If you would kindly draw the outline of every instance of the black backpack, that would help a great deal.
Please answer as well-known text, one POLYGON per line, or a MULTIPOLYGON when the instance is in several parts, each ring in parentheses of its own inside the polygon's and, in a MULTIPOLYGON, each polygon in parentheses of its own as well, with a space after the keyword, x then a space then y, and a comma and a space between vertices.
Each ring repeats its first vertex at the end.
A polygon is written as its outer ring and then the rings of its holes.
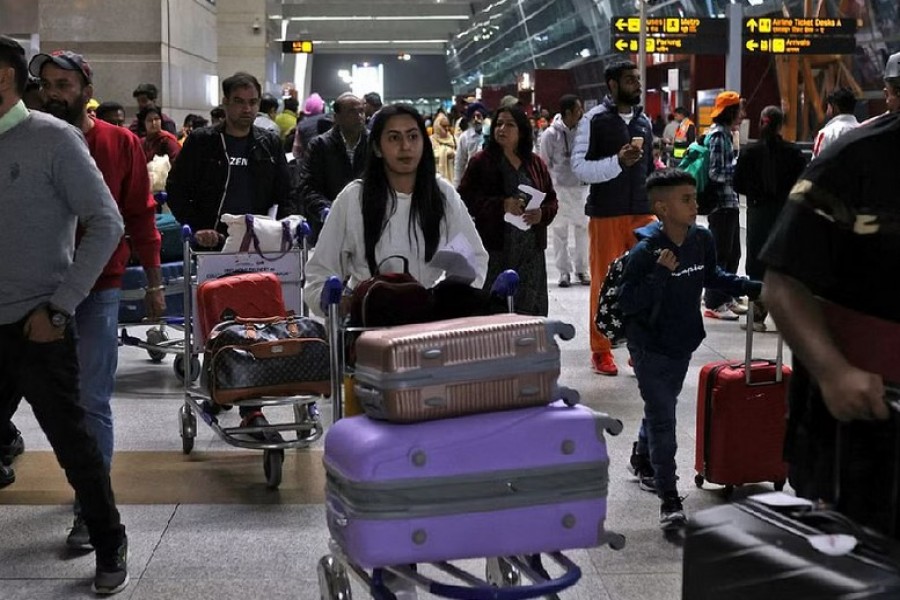
POLYGON ((597 312, 595 316, 595 323, 598 330, 603 335, 615 346, 625 341, 625 327, 623 315, 619 303, 619 294, 627 262, 631 253, 627 251, 612 261, 600 288, 597 312))

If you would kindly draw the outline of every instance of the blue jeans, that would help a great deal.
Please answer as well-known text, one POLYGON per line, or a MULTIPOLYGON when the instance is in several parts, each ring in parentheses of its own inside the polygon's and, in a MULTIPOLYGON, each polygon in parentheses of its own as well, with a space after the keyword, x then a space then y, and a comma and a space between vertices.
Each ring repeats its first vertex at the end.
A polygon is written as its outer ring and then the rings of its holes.
POLYGON ((678 396, 682 388, 690 360, 690 354, 676 358, 648 351, 636 345, 629 344, 628 348, 632 359, 641 395, 644 402, 644 418, 639 429, 637 453, 648 454, 655 473, 655 484, 660 497, 666 492, 677 490, 675 457, 677 449, 676 432, 676 408, 678 396))
POLYGON ((78 335, 77 351, 81 375, 80 404, 85 412, 87 428, 96 440, 107 469, 110 467, 114 448, 114 439, 111 400, 114 388, 118 354, 117 323, 120 293, 119 289, 92 291, 76 309, 75 318, 78 335))

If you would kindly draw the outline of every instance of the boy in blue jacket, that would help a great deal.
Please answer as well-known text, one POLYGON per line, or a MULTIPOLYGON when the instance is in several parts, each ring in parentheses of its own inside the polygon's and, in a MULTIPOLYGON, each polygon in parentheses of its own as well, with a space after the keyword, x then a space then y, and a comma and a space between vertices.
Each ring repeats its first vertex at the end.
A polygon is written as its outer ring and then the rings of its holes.
POLYGON ((696 225, 697 207, 695 181, 691 175, 677 169, 662 169, 648 176, 646 186, 651 206, 659 220, 634 231, 639 241, 631 251, 623 276, 619 304, 625 319, 627 341, 644 406, 644 415, 630 461, 643 489, 656 492, 661 500, 660 525, 664 530, 684 524, 685 515, 676 484, 676 406, 692 354, 705 336, 700 303, 703 287, 719 289, 732 296, 746 295, 752 299, 758 298, 763 284, 722 271, 717 265, 714 239, 708 229, 696 225))

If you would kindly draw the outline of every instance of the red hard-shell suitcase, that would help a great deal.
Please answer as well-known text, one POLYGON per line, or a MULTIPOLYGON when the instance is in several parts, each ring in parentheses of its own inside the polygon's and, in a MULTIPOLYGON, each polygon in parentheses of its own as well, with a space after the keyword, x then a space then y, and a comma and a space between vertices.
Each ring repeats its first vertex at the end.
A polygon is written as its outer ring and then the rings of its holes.
POLYGON ((276 274, 268 272, 237 274, 202 282, 197 289, 197 317, 204 339, 214 327, 219 322, 237 317, 252 319, 287 316, 283 298, 280 280, 276 274))
MULTIPOLYGON (((790 368, 782 365, 782 341, 779 336, 777 360, 751 360, 752 344, 752 327, 748 327, 746 356, 744 362, 718 361, 705 365, 701 370, 698 391, 696 426, 695 482, 699 488, 705 481, 730 486, 759 482, 773 482, 779 491, 787 478, 787 465, 782 457, 787 415, 787 388, 791 373, 790 368), (748 373, 746 364, 751 365, 748 373)), ((752 314, 748 314, 748 322, 752 322, 752 314)))

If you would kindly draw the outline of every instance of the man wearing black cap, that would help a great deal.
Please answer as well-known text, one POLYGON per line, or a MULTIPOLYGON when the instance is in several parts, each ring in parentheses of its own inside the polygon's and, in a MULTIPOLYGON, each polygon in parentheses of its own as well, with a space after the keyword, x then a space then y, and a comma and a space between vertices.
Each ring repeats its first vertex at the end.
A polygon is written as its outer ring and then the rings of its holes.
POLYGON ((24 49, 11 38, 0 36, 0 188, 3 192, 3 210, 8 222, 0 241, 0 359, 0 411, 25 397, 31 405, 34 413, 78 497, 96 554, 95 593, 114 594, 127 587, 127 538, 113 496, 109 474, 95 440, 86 427, 84 412, 79 403, 79 370, 73 314, 100 274, 125 230, 118 209, 78 130, 44 113, 29 111, 21 100, 28 75, 24 49), (81 234, 77 254, 73 251, 77 226, 81 234))
POLYGON ((162 129, 172 134, 177 135, 176 123, 167 115, 163 113, 161 108, 156 102, 158 95, 157 87, 151 83, 141 83, 134 89, 133 96, 138 104, 138 114, 128 127, 132 132, 140 137, 144 137, 146 134, 144 119, 146 115, 146 110, 151 107, 155 107, 159 110, 162 121, 162 129))
POLYGON ((469 159, 482 149, 484 139, 482 135, 484 120, 487 115, 487 108, 481 102, 475 102, 468 105, 465 112, 468 123, 468 127, 459 137, 457 153, 455 164, 455 179, 454 184, 458 186, 464 173, 469 159))

